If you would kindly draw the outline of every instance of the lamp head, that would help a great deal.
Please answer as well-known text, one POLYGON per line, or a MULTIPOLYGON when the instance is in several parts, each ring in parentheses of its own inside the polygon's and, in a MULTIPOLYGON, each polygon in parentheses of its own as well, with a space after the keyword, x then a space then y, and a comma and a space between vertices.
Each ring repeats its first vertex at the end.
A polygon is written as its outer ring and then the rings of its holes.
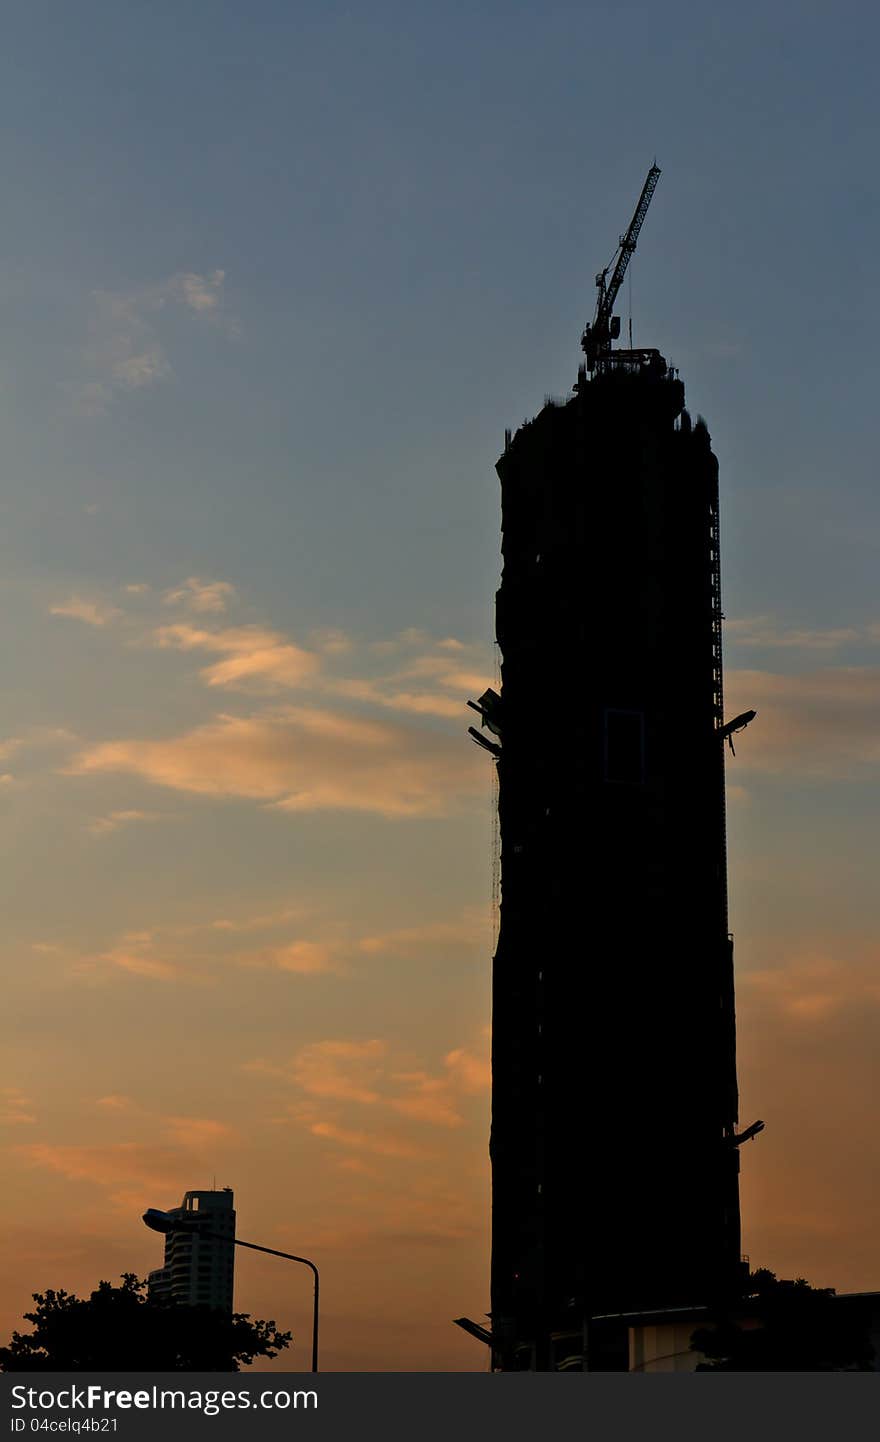
POLYGON ((143 1215, 142 1219, 145 1225, 155 1231, 166 1234, 177 1228, 177 1221, 166 1212, 155 1208, 150 1208, 143 1215))

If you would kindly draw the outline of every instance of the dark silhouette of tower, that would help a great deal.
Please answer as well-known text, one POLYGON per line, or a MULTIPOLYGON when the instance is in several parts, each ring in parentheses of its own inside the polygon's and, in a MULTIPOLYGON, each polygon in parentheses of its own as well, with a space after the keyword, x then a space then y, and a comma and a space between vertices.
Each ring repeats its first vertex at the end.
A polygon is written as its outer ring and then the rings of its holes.
POLYGON ((498 765, 502 880, 499 936, 493 968, 492 1262, 490 1327, 459 1319, 464 1328, 491 1345, 497 1370, 626 1369, 624 1325, 608 1326, 611 1315, 710 1305, 733 1294, 741 1281, 738 1146, 764 1123, 738 1135, 732 938, 728 934, 724 746, 755 714, 723 720, 718 467, 704 422, 690 422, 681 381, 657 350, 612 349, 621 327, 612 309, 660 173, 653 165, 614 265, 599 274, 596 312, 581 341, 587 358, 568 401, 548 401, 537 417, 506 438, 500 462, 503 570, 495 607, 503 686, 470 703, 489 730, 469 729, 498 765))
POLYGON ((550 403, 508 443, 497 467, 502 486, 503 572, 497 599, 497 637, 503 658, 501 699, 490 701, 499 749, 502 904, 493 982, 492 1243, 492 1337, 498 1367, 550 1369, 581 1354, 590 1316, 696 1303, 734 1284, 740 1251, 733 974, 727 913, 717 464, 706 427, 683 411, 684 387, 657 352, 618 351, 565 403, 550 403))

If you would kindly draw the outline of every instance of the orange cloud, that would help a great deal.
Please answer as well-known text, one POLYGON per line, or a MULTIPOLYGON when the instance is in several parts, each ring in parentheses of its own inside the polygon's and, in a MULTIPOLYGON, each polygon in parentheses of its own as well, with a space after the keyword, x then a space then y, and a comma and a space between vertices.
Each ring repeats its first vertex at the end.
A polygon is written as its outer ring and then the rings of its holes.
MULTIPOLYGON (((435 1076, 424 1070, 403 1069, 384 1040, 373 1039, 366 1041, 322 1041, 302 1048, 287 1069, 273 1068, 264 1063, 252 1063, 250 1069, 292 1079, 307 1097, 392 1111, 417 1122, 440 1128, 458 1128, 465 1122, 461 1109, 463 1099, 484 1091, 489 1085, 488 1059, 477 1057, 461 1047, 446 1054, 443 1070, 435 1076)), ((296 1115, 314 1132, 315 1121, 326 1122, 307 1102, 298 1107, 296 1115)), ((342 1123, 338 1114, 329 1120, 334 1127, 342 1123)))
POLYGON ((823 779, 851 777, 875 772, 880 762, 880 730, 876 721, 880 710, 880 667, 837 667, 791 675, 749 670, 732 670, 727 673, 728 710, 732 713, 754 707, 759 715, 737 747, 737 765, 749 770, 777 773, 795 772, 823 779))
POLYGON ((76 741, 76 736, 65 728, 39 727, 30 728, 26 734, 0 740, 0 760, 5 760, 25 749, 48 749, 69 744, 76 741))
POLYGON ((219 1121, 210 1119, 187 1117, 168 1117, 165 1121, 165 1132, 172 1141, 184 1147, 197 1151, 212 1149, 221 1144, 230 1142, 237 1137, 234 1129, 219 1121))
POLYGON ((100 1146, 60 1145, 37 1143, 17 1148, 18 1153, 33 1165, 59 1173, 68 1180, 85 1181, 109 1189, 115 1194, 119 1187, 141 1187, 140 1195, 145 1195, 151 1187, 167 1190, 179 1187, 181 1175, 185 1175, 185 1158, 168 1150, 133 1142, 121 1142, 100 1146))
POLYGON ((93 835, 100 836, 111 834, 127 824, 140 821, 154 821, 160 819, 156 814, 140 810, 131 809, 114 811, 103 817, 97 818, 90 824, 88 829, 93 835))
POLYGON ((404 1093, 391 1099, 389 1105, 399 1113, 435 1126, 456 1127, 463 1125, 465 1120, 461 1113, 462 1097, 477 1095, 487 1090, 492 1082, 488 1056, 479 1058, 461 1047, 448 1053, 444 1059, 444 1074, 434 1077, 422 1072, 398 1074, 393 1080, 404 1087, 404 1093))
POLYGON ((318 1121, 310 1124, 308 1129, 314 1136, 333 1141, 345 1146, 390 1158, 416 1158, 422 1155, 421 1149, 393 1135, 372 1133, 344 1128, 334 1123, 318 1121))
POLYGON ((321 628, 312 632, 310 638, 317 649, 332 655, 339 655, 348 653, 352 648, 352 640, 346 633, 337 628, 321 628))
POLYGON ((0 1092, 0 1125, 13 1126, 35 1124, 36 1118, 31 1109, 32 1105, 30 1100, 19 1087, 1 1087, 0 1092))
POLYGON ((262 914, 242 919, 234 920, 224 918, 215 920, 208 924, 212 929, 224 931, 241 932, 273 928, 293 920, 300 919, 304 911, 301 906, 285 908, 277 912, 262 914))
POLYGON ((456 1106, 448 1079, 443 1077, 433 1078, 424 1073, 397 1074, 394 1080, 406 1089, 404 1094, 390 1099, 389 1104, 392 1109, 401 1114, 433 1126, 458 1128, 465 1122, 456 1106))
POLYGON ((440 693, 399 691, 394 689, 386 690, 388 682, 383 680, 359 679, 341 679, 324 683, 323 689, 345 697, 415 714, 455 718, 461 718, 463 702, 460 698, 451 698, 440 693))
POLYGON ((738 1061, 743 1119, 764 1118, 768 1131, 742 1149, 744 1244, 754 1263, 769 1266, 783 1276, 805 1276, 816 1285, 833 1285, 842 1291, 871 1289, 877 1285, 876 1198, 880 1177, 880 1140, 872 1120, 872 1099, 876 1092, 880 992, 877 939, 857 936, 788 938, 783 954, 753 971, 740 967, 737 979, 738 1061))
POLYGON ((818 1023, 846 1009, 855 1009, 863 1018, 871 1008, 880 1009, 880 983, 878 976, 876 952, 859 959, 843 955, 836 959, 834 955, 807 953, 775 967, 742 971, 737 984, 745 997, 750 994, 759 999, 763 1008, 770 1008, 790 1019, 808 1024, 818 1023))
POLYGON ((163 597, 164 604, 184 604, 194 611, 201 613, 221 613, 225 611, 228 603, 235 595, 235 588, 229 583, 220 581, 204 582, 195 577, 190 577, 178 587, 167 591, 163 597))
POLYGON ((449 637, 443 644, 411 658, 401 666, 396 674, 398 678, 430 678, 438 684, 451 689, 460 695, 466 695, 472 692, 481 693, 491 682, 485 662, 486 647, 453 642, 449 637), (481 662, 481 669, 468 670, 465 662, 481 662))
POLYGON ((218 797, 236 796, 271 802, 284 810, 307 811, 334 809, 372 812, 388 817, 443 815, 484 784, 485 770, 460 739, 308 708, 290 707, 268 714, 239 717, 224 715, 176 738, 162 741, 126 740, 106 742, 80 754, 68 769, 68 774, 130 773, 169 788, 218 797))
POLYGON ((444 1062, 453 1083, 459 1090, 466 1094, 477 1094, 488 1090, 491 1084, 491 1069, 487 1045, 486 1055, 478 1057, 464 1049, 456 1049, 446 1055, 444 1062))
MULTIPOLYGON (((359 1209, 356 1215, 340 1221, 330 1221, 318 1227, 313 1243, 324 1253, 367 1253, 390 1245, 392 1252, 402 1246, 459 1242, 483 1233, 484 1224, 479 1212, 479 1203, 469 1187, 451 1186, 442 1160, 435 1166, 426 1166, 422 1166, 398 1171, 393 1188, 383 1185, 370 1191, 365 1187, 359 1196, 359 1209)), ((346 1169, 355 1169, 363 1175, 382 1178, 382 1172, 351 1165, 352 1161, 360 1164, 361 1158, 346 1159, 346 1169)))
POLYGON ((102 602, 89 600, 73 594, 68 601, 51 606, 49 610, 52 615, 79 620, 89 625, 100 627, 107 625, 120 617, 122 613, 119 609, 102 602))
POLYGON ((203 669, 200 674, 208 686, 221 688, 270 691, 299 686, 314 677, 320 666, 320 658, 315 654, 295 645, 279 633, 254 625, 227 628, 217 631, 203 630, 186 623, 161 626, 154 632, 154 641, 161 647, 185 651, 198 650, 220 653, 228 658, 203 669))
POLYGON ((15 1153, 33 1166, 57 1173, 69 1181, 90 1183, 107 1191, 115 1205, 131 1210, 153 1195, 181 1192, 192 1185, 193 1168, 203 1165, 205 1158, 238 1142, 237 1132, 224 1122, 212 1118, 181 1116, 156 1116, 135 1106, 126 1097, 108 1096, 97 1103, 110 1115, 116 1114, 130 1128, 135 1120, 139 1128, 147 1127, 154 1138, 159 1135, 165 1138, 165 1144, 126 1140, 97 1145, 38 1143, 18 1146, 15 1153))
POLYGON ((808 628, 786 627, 771 616, 731 619, 725 622, 725 637, 735 645, 757 648, 783 648, 828 651, 859 639, 860 630, 853 627, 831 628, 808 628))
POLYGON ((122 947, 113 949, 103 954, 103 958, 119 969, 138 975, 160 980, 169 980, 178 976, 181 969, 169 962, 151 955, 147 951, 122 947))
POLYGON ((480 644, 467 644, 451 637, 434 642, 425 632, 412 629, 389 641, 372 643, 367 649, 375 656, 386 656, 393 661, 393 668, 384 675, 353 678, 329 678, 322 681, 323 689, 353 699, 408 713, 460 719, 465 716, 464 705, 469 694, 481 694, 489 684, 488 648, 480 644))
POLYGON ((290 1076, 309 1096, 371 1104, 381 1100, 376 1084, 382 1073, 387 1044, 377 1038, 361 1042, 327 1040, 311 1044, 301 1050, 290 1067, 290 1076))
POLYGON ((409 927, 396 929, 362 938, 359 943, 360 950, 370 954, 389 952, 407 954, 414 950, 432 946, 457 946, 483 943, 490 920, 489 913, 467 912, 462 916, 453 920, 432 921, 409 927))
POLYGON ((332 972, 340 969, 339 963, 330 947, 325 944, 301 939, 276 949, 270 953, 272 961, 279 969, 300 974, 312 974, 332 972))
POLYGON ((75 414, 99 418, 107 414, 115 398, 122 392, 152 385, 171 376, 172 372, 155 324, 174 302, 216 324, 224 318, 227 331, 234 334, 234 323, 223 315, 222 304, 224 272, 218 269, 205 275, 186 272, 177 273, 157 283, 120 292, 94 292, 95 312, 92 319, 91 340, 86 352, 87 377, 82 382, 69 382, 67 387, 75 414))
POLYGON ((391 638, 370 643, 370 650, 378 654, 391 654, 413 647, 422 647, 430 643, 430 636, 424 631, 418 628, 410 627, 401 631, 391 638))

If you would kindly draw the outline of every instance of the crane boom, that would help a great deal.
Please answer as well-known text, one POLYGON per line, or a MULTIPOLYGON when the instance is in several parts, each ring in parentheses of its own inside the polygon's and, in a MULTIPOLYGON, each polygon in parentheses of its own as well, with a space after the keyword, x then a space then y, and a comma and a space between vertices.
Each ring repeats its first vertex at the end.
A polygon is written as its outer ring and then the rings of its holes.
POLYGON ((619 332, 619 320, 616 327, 612 325, 612 313, 621 284, 636 246, 639 234, 661 173, 660 169, 655 163, 649 170, 638 202, 627 232, 620 240, 616 261, 610 282, 606 284, 608 266, 595 279, 599 292, 593 323, 586 327, 582 339, 582 346, 587 356, 588 368, 593 370, 596 359, 609 351, 611 342, 619 332))

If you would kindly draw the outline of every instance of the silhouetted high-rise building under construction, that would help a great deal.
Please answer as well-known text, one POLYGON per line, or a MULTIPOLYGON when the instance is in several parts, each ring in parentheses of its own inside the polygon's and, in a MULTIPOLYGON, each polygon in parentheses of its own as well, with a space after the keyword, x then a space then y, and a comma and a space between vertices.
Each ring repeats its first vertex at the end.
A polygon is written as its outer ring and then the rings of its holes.
POLYGON ((727 915, 723 715, 718 470, 706 425, 687 416, 683 384, 656 350, 613 350, 602 276, 597 319, 583 338, 587 357, 571 399, 551 403, 507 440, 497 468, 501 483, 503 572, 495 610, 503 686, 475 703, 490 730, 473 733, 498 759, 502 876, 500 928, 493 973, 492 1234, 491 1322, 483 1332, 499 1370, 621 1366, 601 1353, 606 1331, 590 1319, 704 1303, 732 1286, 741 1273, 733 962, 727 915))

